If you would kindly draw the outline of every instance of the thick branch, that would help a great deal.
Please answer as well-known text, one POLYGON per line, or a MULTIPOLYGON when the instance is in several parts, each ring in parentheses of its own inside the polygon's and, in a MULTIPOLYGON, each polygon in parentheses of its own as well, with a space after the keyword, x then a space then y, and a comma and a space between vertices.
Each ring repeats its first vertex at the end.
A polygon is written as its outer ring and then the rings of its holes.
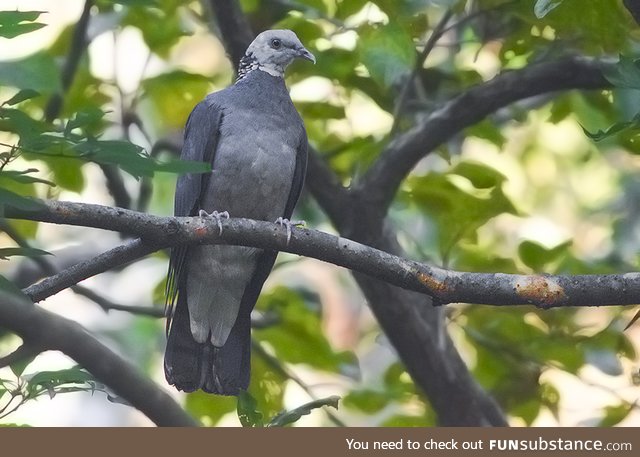
POLYGON ((379 209, 379 214, 385 214, 403 180, 419 160, 465 128, 478 123, 488 115, 516 101, 550 92, 573 89, 599 89, 611 86, 603 77, 602 70, 603 63, 579 57, 572 57, 555 61, 531 65, 519 70, 506 72, 487 82, 471 88, 447 103, 413 128, 390 143, 378 159, 355 187, 371 204, 379 209))
POLYGON ((214 219, 159 217, 128 210, 89 204, 43 200, 43 208, 35 213, 8 209, 7 217, 106 229, 129 233, 142 238, 74 266, 29 288, 25 292, 35 301, 41 300, 86 278, 165 247, 181 244, 235 244, 288 252, 322 260, 359 272, 405 289, 429 295, 442 304, 459 302, 496 305, 532 304, 544 308, 575 306, 625 305, 640 303, 640 273, 565 276, 459 272, 438 268, 410 260, 340 237, 309 229, 294 229, 288 245, 285 230, 277 224, 246 219, 230 219, 222 221, 223 231, 221 235, 214 219))
POLYGON ((151 381, 129 362, 114 353, 88 333, 83 327, 76 323, 28 303, 19 300, 14 296, 0 292, 0 325, 18 334, 27 344, 46 350, 59 350, 72 358, 94 375, 98 379, 160 426, 193 426, 198 425, 170 396, 151 381))
POLYGON ((237 68, 240 60, 244 54, 246 49, 252 41, 254 36, 247 19, 237 1, 221 0, 208 0, 212 11, 215 15, 217 24, 226 50, 235 68, 237 68))

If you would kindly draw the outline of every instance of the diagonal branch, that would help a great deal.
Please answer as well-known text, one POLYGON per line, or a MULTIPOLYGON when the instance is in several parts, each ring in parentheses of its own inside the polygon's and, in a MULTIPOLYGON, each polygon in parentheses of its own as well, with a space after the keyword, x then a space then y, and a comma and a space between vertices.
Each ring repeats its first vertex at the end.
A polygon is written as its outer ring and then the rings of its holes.
POLYGON ((503 73, 489 81, 469 89, 447 103, 413 128, 392 141, 355 187, 371 204, 379 209, 379 213, 385 215, 401 183, 417 163, 426 155, 467 127, 478 123, 488 115, 514 102, 545 93, 574 89, 601 89, 611 86, 604 77, 602 71, 604 63, 580 57, 570 57, 559 60, 531 65, 521 69, 503 73))
POLYGON ((100 273, 125 264, 154 252, 160 248, 154 244, 146 243, 139 239, 137 239, 117 247, 98 256, 76 264, 25 289, 24 292, 32 301, 37 302, 44 300, 44 299, 74 285, 83 280, 100 273))
POLYGON ((72 321, 18 299, 14 296, 0 291, 0 326, 18 334, 28 346, 46 350, 59 350, 73 359, 89 371, 98 379, 160 426, 193 426, 198 425, 168 394, 151 381, 129 362, 113 352, 88 333, 83 327, 72 321))
MULTIPOLYGON (((123 311, 138 315, 159 318, 164 316, 164 311, 160 308, 148 306, 121 305, 111 301, 97 293, 83 286, 76 285, 70 287, 75 293, 85 297, 97 304, 106 312, 113 310, 123 311)), ((21 247, 31 248, 30 243, 23 237, 4 219, 0 219, 0 231, 3 231, 21 247)), ((57 272, 57 268, 49 260, 42 256, 35 256, 30 259, 37 265, 41 272, 49 276, 54 276, 57 272)))

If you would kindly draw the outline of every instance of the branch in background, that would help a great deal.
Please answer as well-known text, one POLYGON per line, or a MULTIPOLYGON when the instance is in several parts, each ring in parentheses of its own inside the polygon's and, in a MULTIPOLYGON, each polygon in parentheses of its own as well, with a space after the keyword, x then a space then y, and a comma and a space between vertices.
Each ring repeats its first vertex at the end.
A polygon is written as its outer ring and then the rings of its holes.
POLYGON ((253 39, 254 35, 247 19, 237 1, 221 0, 208 0, 208 3, 215 16, 217 25, 226 50, 231 59, 234 69, 236 69, 246 49, 253 39))
MULTIPOLYGON (((97 304, 106 312, 113 310, 125 311, 133 314, 159 318, 164 316, 164 310, 154 307, 132 306, 127 306, 114 303, 93 291, 83 286, 75 285, 70 288, 77 294, 85 297, 97 304)), ((4 231, 7 235, 15 241, 17 245, 21 247, 30 248, 30 243, 26 240, 4 219, 0 219, 0 231, 4 231)), ((29 258, 45 275, 52 276, 58 272, 57 268, 44 256, 34 256, 29 258)))
MULTIPOLYGON (((532 304, 542 308, 586 306, 626 305, 640 303, 640 273, 597 275, 525 275, 494 273, 472 273, 447 270, 403 258, 347 239, 311 229, 294 229, 288 244, 285 228, 270 222, 234 218, 221 221, 222 235, 215 219, 196 217, 159 217, 133 211, 90 204, 55 201, 42 201, 43 209, 31 212, 7 209, 7 217, 97 228, 130 233, 140 238, 65 270, 26 289, 24 293, 37 302, 84 279, 163 248, 180 244, 226 244, 248 246, 297 254, 335 264, 405 289, 429 295, 442 304, 461 302, 494 305, 532 304)), ((385 251, 394 251, 390 245, 385 251)))
POLYGON ((194 426, 198 425, 172 398, 169 394, 152 382, 133 365, 109 349, 92 336, 79 324, 33 305, 26 304, 14 296, 0 292, 0 325, 19 335, 26 344, 45 350, 58 350, 69 356, 86 369, 98 380, 111 388, 114 392, 143 413, 159 426, 194 426))
POLYGON ((94 2, 93 0, 85 0, 84 7, 80 18, 75 26, 71 40, 70 48, 61 75, 61 93, 57 93, 51 97, 45 109, 45 118, 49 123, 58 117, 62 109, 63 103, 63 97, 71 86, 81 59, 86 50, 88 45, 87 36, 87 31, 91 12, 94 2))
POLYGON ((152 306, 121 305, 113 302, 98 294, 90 289, 79 285, 75 285, 71 289, 76 293, 85 297, 94 302, 106 312, 114 310, 126 312, 136 315, 157 318, 162 318, 166 316, 163 309, 158 307, 152 306))
POLYGON ((574 89, 600 89, 610 87, 602 72, 604 63, 580 57, 569 57, 557 61, 534 64, 519 70, 509 71, 497 76, 489 81, 471 88, 447 103, 413 128, 390 143, 373 165, 356 185, 357 191, 373 205, 383 209, 382 215, 386 213, 401 183, 420 159, 464 129, 479 122, 491 113, 516 101, 549 92, 574 89))
POLYGON ((95 275, 130 262, 143 257, 159 249, 156 245, 146 243, 139 239, 136 239, 106 252, 91 259, 79 263, 41 281, 25 289, 24 292, 33 302, 38 302, 65 289, 75 285, 79 282, 95 275))
MULTIPOLYGON (((85 0, 83 11, 73 31, 70 43, 70 47, 61 74, 61 91, 53 95, 50 99, 45 108, 45 120, 50 123, 59 116, 62 110, 65 95, 68 91, 72 84, 78 69, 81 60, 87 49, 89 43, 87 33, 91 15, 91 10, 94 4, 94 0, 85 0)), ((98 164, 105 176, 108 191, 113 198, 116 206, 128 208, 131 207, 131 198, 126 189, 120 170, 116 166, 110 165, 98 164)))
POLYGON ((125 208, 131 208, 131 203, 132 199, 125 185, 123 176, 118 166, 110 164, 98 164, 106 180, 106 187, 110 195, 112 196, 115 206, 125 208))
POLYGON ((417 59, 416 63, 407 80, 403 86, 398 98, 393 114, 393 123, 391 131, 392 138, 396 132, 403 114, 407 95, 417 76, 437 42, 443 36, 443 31, 452 16, 453 12, 451 8, 448 8, 435 26, 424 47, 417 59))

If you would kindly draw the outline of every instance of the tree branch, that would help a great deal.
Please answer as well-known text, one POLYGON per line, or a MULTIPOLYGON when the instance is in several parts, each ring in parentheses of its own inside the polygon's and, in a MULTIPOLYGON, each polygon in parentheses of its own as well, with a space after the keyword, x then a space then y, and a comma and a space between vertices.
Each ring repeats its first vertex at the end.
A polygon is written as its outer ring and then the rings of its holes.
POLYGON ((359 272, 399 287, 431 296, 442 304, 461 302, 494 305, 514 305, 529 304, 544 308, 579 306, 627 305, 640 303, 640 273, 597 275, 530 275, 460 272, 443 269, 403 258, 347 239, 311 229, 294 228, 289 245, 286 239, 286 230, 279 225, 269 222, 235 218, 222 220, 222 235, 215 220, 197 217, 160 217, 133 211, 90 204, 55 201, 42 201, 42 210, 30 212, 7 208, 7 217, 120 231, 141 237, 98 256, 69 268, 26 289, 25 293, 34 301, 39 301, 84 279, 162 248, 183 244, 233 244, 288 252, 318 259, 359 272))
POLYGON ((71 86, 81 59, 88 45, 87 38, 87 31, 94 0, 85 0, 83 11, 73 31, 70 49, 61 74, 61 92, 53 95, 45 108, 45 118, 49 123, 59 116, 63 106, 63 96, 71 86))
POLYGON ((117 247, 97 256, 74 265, 27 288, 23 291, 32 301, 37 302, 41 301, 65 289, 73 286, 79 282, 95 275, 130 262, 145 256, 163 247, 147 243, 140 239, 136 239, 125 244, 117 247))
POLYGON ((159 426, 194 426, 198 425, 169 395, 151 381, 129 362, 114 353, 92 336, 79 324, 16 298, 0 291, 0 325, 19 335, 28 345, 47 350, 59 350, 73 359, 90 372, 101 382, 110 387, 117 394, 143 413, 159 426))
POLYGON ((238 65, 247 48, 253 39, 254 35, 247 19, 237 1, 221 0, 208 0, 208 3, 215 16, 217 25, 220 31, 222 41, 235 69, 238 65))
POLYGON ((31 346, 26 344, 23 344, 15 350, 7 355, 0 358, 0 368, 2 368, 13 365, 13 364, 28 358, 34 357, 42 351, 31 346))
POLYGON ((549 92, 573 89, 598 89, 610 87, 602 73, 604 63, 580 57, 569 57, 561 60, 530 65, 522 69, 506 72, 487 82, 471 88, 447 103, 413 128, 390 143, 377 160, 355 186, 356 190, 384 215, 392 201, 401 183, 418 161, 465 128, 477 123, 491 113, 516 101, 549 92))
MULTIPOLYGON (((106 312, 112 310, 116 310, 128 312, 132 314, 158 318, 164 317, 164 311, 158 307, 144 306, 120 305, 109 300, 88 288, 79 285, 71 286, 74 293, 85 297, 92 301, 102 308, 106 312)), ((0 219, 0 231, 3 231, 19 245, 19 246, 29 248, 31 247, 30 243, 8 224, 5 219, 0 219)), ((47 259, 43 256, 35 256, 30 258, 45 275, 52 276, 58 272, 56 267, 47 259)))
POLYGON ((393 114, 393 124, 391 130, 391 137, 396 133, 401 117, 403 113, 406 99, 410 88, 413 84, 420 70, 431 52, 443 34, 443 31, 453 14, 452 8, 448 8, 438 22, 427 40, 423 49, 419 55, 413 68, 398 97, 393 114))

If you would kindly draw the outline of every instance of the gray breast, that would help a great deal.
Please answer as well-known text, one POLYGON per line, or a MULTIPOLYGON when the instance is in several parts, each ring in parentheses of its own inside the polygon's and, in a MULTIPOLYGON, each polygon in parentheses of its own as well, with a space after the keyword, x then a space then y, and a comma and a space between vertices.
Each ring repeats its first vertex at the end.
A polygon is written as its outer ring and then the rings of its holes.
MULTIPOLYGON (((265 74, 261 79, 246 81, 254 84, 250 89, 231 91, 227 94, 228 107, 223 106, 223 115, 218 146, 215 155, 212 174, 203 204, 205 211, 228 211, 232 217, 243 217, 273 221, 283 215, 293 180, 297 151, 304 134, 302 123, 281 80, 265 74)), ((234 87, 244 87, 239 84, 234 87)), ((254 71, 259 74, 264 72, 254 71)))

